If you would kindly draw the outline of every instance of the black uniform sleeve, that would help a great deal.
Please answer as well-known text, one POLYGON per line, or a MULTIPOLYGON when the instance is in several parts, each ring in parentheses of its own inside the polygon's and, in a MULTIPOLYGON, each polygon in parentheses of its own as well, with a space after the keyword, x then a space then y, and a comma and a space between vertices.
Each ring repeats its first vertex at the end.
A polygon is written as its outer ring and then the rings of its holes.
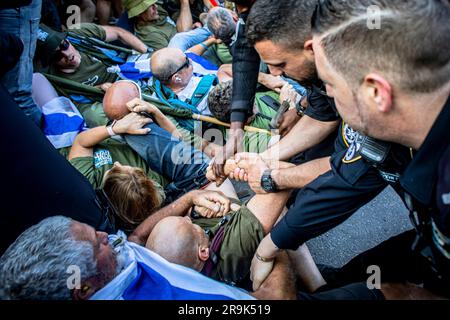
POLYGON ((322 234, 335 227, 347 219, 357 210, 378 195, 386 186, 376 169, 362 159, 352 163, 343 163, 342 159, 347 151, 343 150, 332 155, 332 170, 322 175, 306 186, 298 193, 295 203, 289 210, 285 216, 273 229, 271 233, 271 238, 278 247, 284 249, 296 249, 305 242, 322 234))
MULTIPOLYGON (((232 70, 233 72, 233 89, 231 111, 231 122, 245 122, 248 116, 252 112, 258 79, 260 63, 260 57, 256 51, 248 42, 245 33, 245 26, 240 22, 236 41, 232 48, 233 58, 232 70)), ((246 19, 246 15, 242 14, 240 19, 246 19)))
POLYGON ((339 120, 340 118, 338 114, 334 103, 334 99, 330 98, 323 93, 320 92, 320 89, 314 86, 313 88, 308 90, 308 94, 307 96, 308 102, 308 106, 305 111, 305 115, 306 115, 316 120, 326 122, 339 120))

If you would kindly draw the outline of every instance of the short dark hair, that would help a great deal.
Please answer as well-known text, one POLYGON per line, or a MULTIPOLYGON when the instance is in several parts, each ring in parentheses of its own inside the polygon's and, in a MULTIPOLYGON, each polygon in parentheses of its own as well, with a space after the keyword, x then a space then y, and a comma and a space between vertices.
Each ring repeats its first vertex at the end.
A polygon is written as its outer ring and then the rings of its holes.
POLYGON ((268 40, 282 45, 287 48, 299 49, 303 49, 305 41, 312 37, 311 30, 311 19, 318 0, 285 0, 281 1, 265 0, 258 0, 253 6, 247 19, 247 37, 251 45, 261 41, 268 40))
POLYGON ((319 4, 312 20, 313 33, 322 36, 321 42, 325 55, 332 66, 348 80, 351 86, 359 85, 366 74, 372 71, 382 72, 397 87, 410 92, 433 92, 449 82, 450 76, 450 11, 447 4, 440 0, 353 0, 349 1, 339 0, 320 0, 319 4), (375 16, 371 16, 368 10, 371 6, 377 9, 377 16, 380 22, 380 28, 368 28, 368 22, 375 16))
POLYGON ((217 85, 211 90, 208 96, 208 107, 214 117, 219 120, 223 122, 230 122, 231 116, 231 110, 232 90, 233 84, 232 79, 228 81, 224 82, 217 85))

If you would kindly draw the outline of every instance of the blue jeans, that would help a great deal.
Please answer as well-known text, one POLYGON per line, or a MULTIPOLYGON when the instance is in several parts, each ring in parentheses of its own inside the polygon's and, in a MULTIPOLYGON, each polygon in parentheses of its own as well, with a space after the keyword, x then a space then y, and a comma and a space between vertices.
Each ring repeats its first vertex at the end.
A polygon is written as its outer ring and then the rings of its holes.
POLYGON ((152 170, 168 178, 171 182, 165 189, 167 203, 171 202, 180 196, 189 191, 200 188, 208 183, 205 174, 210 160, 205 154, 182 141, 175 138, 168 132, 152 122, 145 127, 152 129, 147 135, 124 135, 123 137, 129 146, 137 152, 147 163, 152 170))
POLYGON ((181 49, 184 52, 190 48, 208 39, 212 34, 206 27, 198 28, 188 31, 176 34, 169 42, 168 47, 181 49))
POLYGON ((0 10, 0 32, 14 34, 22 40, 24 47, 22 54, 18 63, 8 72, 4 75, 0 81, 7 89, 10 94, 26 115, 30 117, 40 127, 42 114, 41 112, 31 97, 32 87, 33 59, 36 47, 37 32, 40 19, 41 6, 42 0, 33 0, 30 5, 18 8, 6 9, 0 10))

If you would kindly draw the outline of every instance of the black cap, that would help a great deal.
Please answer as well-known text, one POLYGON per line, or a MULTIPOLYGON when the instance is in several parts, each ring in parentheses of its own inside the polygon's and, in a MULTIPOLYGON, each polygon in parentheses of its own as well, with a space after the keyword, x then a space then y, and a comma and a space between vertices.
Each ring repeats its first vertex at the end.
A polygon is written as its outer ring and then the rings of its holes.
POLYGON ((36 47, 36 55, 40 60, 43 66, 48 66, 54 57, 57 49, 61 43, 67 36, 67 32, 58 32, 43 24, 40 24, 38 31, 36 47))

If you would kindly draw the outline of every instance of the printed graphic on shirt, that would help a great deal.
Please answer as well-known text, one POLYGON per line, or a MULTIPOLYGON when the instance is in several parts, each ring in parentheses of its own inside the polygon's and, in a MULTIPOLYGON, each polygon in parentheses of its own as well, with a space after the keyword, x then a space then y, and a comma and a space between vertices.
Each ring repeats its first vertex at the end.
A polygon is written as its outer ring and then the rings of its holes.
POLYGON ((347 124, 343 122, 341 132, 343 140, 348 149, 342 161, 345 163, 350 163, 355 162, 361 159, 359 152, 363 138, 363 136, 353 129, 347 124))
POLYGON ((107 165, 113 165, 113 161, 111 155, 109 151, 105 149, 100 149, 94 152, 94 164, 96 168, 107 165))
POLYGON ((97 75, 96 75, 83 82, 84 86, 85 85, 93 86, 96 85, 97 81, 99 80, 99 76, 97 75))

